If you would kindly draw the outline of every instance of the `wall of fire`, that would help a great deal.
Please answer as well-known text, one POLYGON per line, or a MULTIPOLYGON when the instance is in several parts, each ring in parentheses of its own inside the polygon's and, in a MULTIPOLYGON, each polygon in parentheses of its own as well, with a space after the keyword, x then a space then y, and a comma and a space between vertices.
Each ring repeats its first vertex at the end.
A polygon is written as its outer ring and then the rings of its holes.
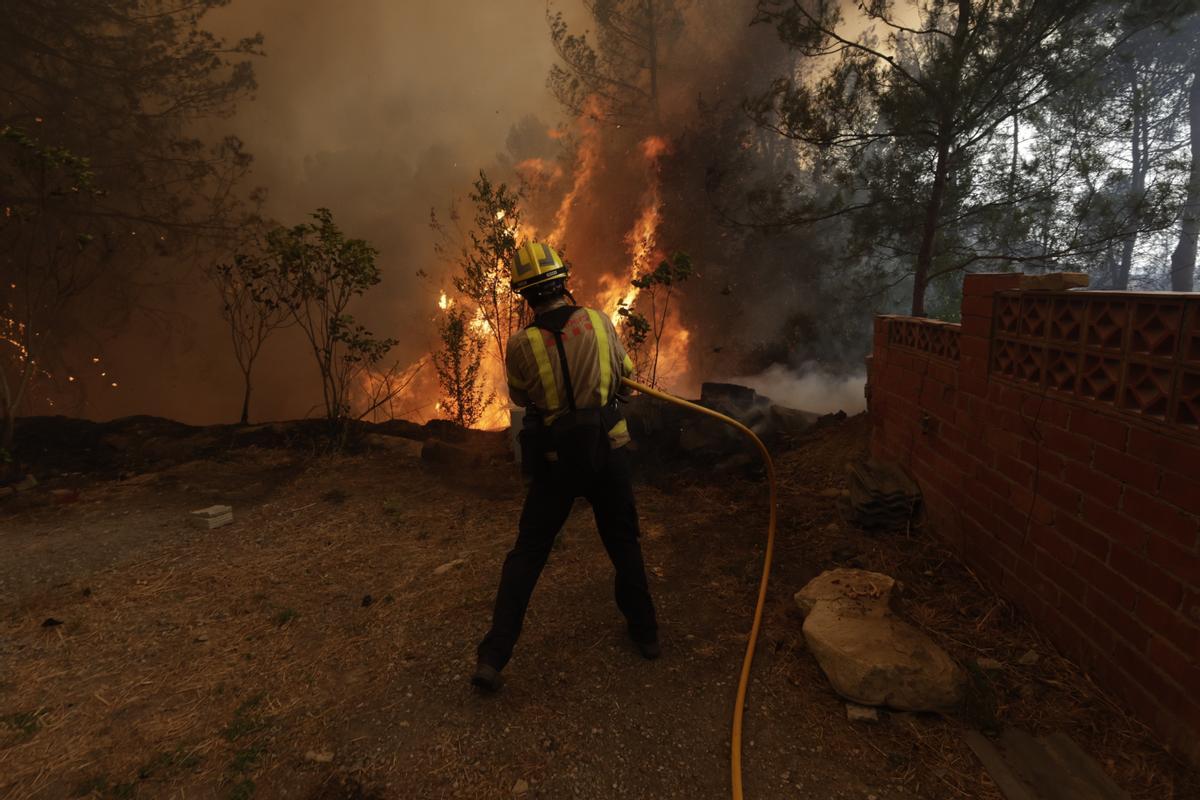
POLYGON ((1045 291, 1028 288, 1037 283, 1019 274, 977 274, 965 278, 961 325, 897 316, 876 318, 868 387, 873 455, 903 463, 922 487, 929 527, 950 541, 985 581, 1028 613, 1065 654, 1073 658, 1172 745, 1200 763, 1200 437, 1200 294, 1045 291))

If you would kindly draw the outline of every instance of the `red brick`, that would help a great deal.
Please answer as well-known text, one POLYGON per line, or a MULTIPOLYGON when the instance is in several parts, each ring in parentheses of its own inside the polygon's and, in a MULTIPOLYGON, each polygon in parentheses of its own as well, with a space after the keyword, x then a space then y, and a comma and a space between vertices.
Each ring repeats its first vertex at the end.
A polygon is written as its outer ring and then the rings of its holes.
POLYGON ((987 315, 982 315, 963 313, 961 317, 961 334, 964 336, 971 336, 984 338, 989 337, 992 325, 991 306, 989 302, 988 307, 987 315))
POLYGON ((1200 514, 1200 482, 1189 479, 1172 472, 1165 472, 1162 477, 1162 483, 1159 496, 1183 510, 1193 514, 1200 514))
POLYGON ((1091 462, 1093 443, 1086 437, 1050 426, 1041 431, 1042 440, 1046 449, 1071 459, 1086 463, 1091 462))
POLYGON ((1009 490, 1009 497, 1012 501, 1013 509, 1018 517, 1025 520, 1024 526, 1031 521, 1046 525, 1054 522, 1055 508, 1044 498, 1030 491, 1023 486, 1019 486, 1014 484, 1009 490))
POLYGON ((1127 449, 1130 454, 1156 464, 1168 470, 1185 475, 1194 475, 1200 459, 1200 443, 1181 437, 1166 436, 1138 427, 1132 427, 1127 449))
POLYGON ((1059 534, 1053 526, 1042 524, 1031 524, 1030 529, 1030 539, 1034 545, 1044 551, 1049 556, 1063 564, 1069 566, 1074 563, 1076 550, 1073 545, 1059 534))
POLYGON ((1085 497, 1082 502, 1082 518, 1090 525, 1101 532, 1116 544, 1135 552, 1142 552, 1148 533, 1141 525, 1098 501, 1085 497))
POLYGON ((1150 636, 1148 632, 1128 609, 1121 608, 1105 595, 1094 590, 1088 593, 1086 604, 1104 624, 1127 642, 1134 648, 1140 650, 1144 648, 1150 636))
POLYGON ((996 469, 1001 473, 1017 484, 1030 489, 1033 484, 1034 468, 1024 462, 1003 453, 999 453, 996 458, 996 469))
POLYGON ((987 359, 990 354, 990 340, 972 336, 960 336, 959 348, 961 356, 967 356, 982 359, 987 359))
POLYGON ((1087 640, 1094 646, 1104 650, 1108 650, 1114 639, 1114 634, 1110 628, 1102 623, 1099 618, 1086 608, 1080 599, 1061 596, 1058 600, 1058 607, 1065 617, 1078 629, 1082 632, 1087 640))
MULTIPOLYGON (((1039 572, 1061 589, 1064 594, 1077 598, 1081 598, 1086 594, 1087 584, 1065 561, 1054 556, 1050 550, 1037 551, 1035 559, 1035 566, 1039 572)), ((1057 536, 1060 541, 1066 541, 1057 536)))
POLYGON ((1119 451, 1124 451, 1130 434, 1130 427, 1126 422, 1099 412, 1081 408, 1075 408, 1070 412, 1069 430, 1088 437, 1100 443, 1119 451))
POLYGON ((1068 429, 1070 414, 1070 408, 1065 404, 1049 400, 1045 400, 1039 395, 1027 393, 1023 393, 1022 401, 1017 410, 1026 425, 1026 429, 1034 440, 1041 439, 1041 429, 1048 426, 1064 429, 1068 429))
POLYGON ((1195 549, 1200 538, 1200 520, 1163 501, 1129 487, 1124 493, 1122 500, 1122 509, 1125 515, 1140 522, 1147 527, 1168 537, 1184 548, 1195 549))
POLYGON ((1071 461, 1066 463, 1063 475, 1064 481, 1084 494, 1106 506, 1114 509, 1119 506, 1122 495, 1123 484, 1078 462, 1071 461))
POLYGON ((985 429, 985 442, 998 453, 1003 453, 1015 458, 1019 456, 1020 450, 1021 437, 1016 434, 993 427, 985 429))
POLYGON ((1075 568, 1084 580, 1102 592, 1119 607, 1132 610, 1139 593, 1134 586, 1103 563, 1084 553, 1078 553, 1075 568))
POLYGON ((964 296, 961 305, 961 316, 965 321, 968 316, 975 316, 990 319, 993 315, 993 299, 989 296, 964 296))
POLYGON ((1200 685, 1200 666, 1193 657, 1189 657, 1175 648, 1161 637, 1151 637, 1146 648, 1146 653, 1151 662, 1173 679, 1186 690, 1191 690, 1200 685))
POLYGON ((936 362, 931 362, 927 373, 930 378, 937 380, 952 387, 955 385, 957 378, 957 370, 950 365, 936 362))
POLYGON ((1149 597, 1142 597, 1137 600, 1136 617, 1149 630, 1167 639, 1183 652, 1188 653, 1200 652, 1200 626, 1188 623, 1181 613, 1164 605, 1149 597))
POLYGON ((1141 555, 1118 546, 1114 545, 1109 556, 1109 564, 1112 569, 1169 606, 1176 606, 1182 598, 1183 588, 1181 581, 1167 573, 1160 565, 1141 555))
POLYGON ((1111 652, 1112 659, 1132 680, 1137 685, 1145 688, 1153 692, 1157 686, 1163 679, 1163 674, 1154 667, 1144 654, 1144 650, 1131 648, 1123 642, 1114 642, 1111 652))
POLYGON ((1111 544, 1109 537, 1085 524, 1080 517, 1067 515, 1056 515, 1055 524, 1061 534, 1082 550, 1101 562, 1106 562, 1111 544))
POLYGON ((962 355, 960 359, 960 369, 958 383, 960 390, 981 397, 986 396, 989 389, 987 357, 973 357, 969 355, 962 355))
POLYGON ((1035 484, 1035 491, 1039 496, 1043 497, 1056 507, 1072 514, 1078 513, 1080 509, 1081 496, 1079 491, 1061 482, 1049 475, 1038 474, 1035 484))
POLYGON ((1141 460, 1099 444, 1094 449, 1093 465, 1096 470, 1106 473, 1123 482, 1148 492, 1154 492, 1158 485, 1159 469, 1149 462, 1141 460))
POLYGON ((1185 582, 1192 585, 1200 585, 1200 557, 1193 550, 1185 550, 1166 537, 1155 533, 1150 535, 1147 544, 1147 554, 1151 561, 1162 567, 1185 582))

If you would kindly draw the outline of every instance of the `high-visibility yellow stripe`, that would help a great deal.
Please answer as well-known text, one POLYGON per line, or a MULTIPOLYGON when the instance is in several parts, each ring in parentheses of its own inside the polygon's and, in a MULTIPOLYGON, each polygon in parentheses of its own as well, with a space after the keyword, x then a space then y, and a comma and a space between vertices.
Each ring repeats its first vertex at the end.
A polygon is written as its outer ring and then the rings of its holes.
POLYGON ((526 391, 528 388, 521 376, 510 368, 507 368, 507 381, 509 386, 517 389, 521 391, 526 391))
POLYGON ((598 356, 600 371, 600 404, 603 408, 607 403, 612 377, 611 353, 608 334, 604 321, 596 310, 587 307, 587 313, 596 336, 598 356))
POLYGON ((612 438, 617 438, 624 435, 628 435, 628 428, 626 419, 622 419, 608 431, 608 436, 612 438))
POLYGON ((627 352, 624 358, 623 365, 626 375, 633 375, 636 366, 627 352))
POLYGON ((559 406, 558 392, 550 360, 540 329, 530 328, 526 332, 538 369, 540 377, 545 394, 548 407, 546 411, 551 413, 557 410, 559 406))

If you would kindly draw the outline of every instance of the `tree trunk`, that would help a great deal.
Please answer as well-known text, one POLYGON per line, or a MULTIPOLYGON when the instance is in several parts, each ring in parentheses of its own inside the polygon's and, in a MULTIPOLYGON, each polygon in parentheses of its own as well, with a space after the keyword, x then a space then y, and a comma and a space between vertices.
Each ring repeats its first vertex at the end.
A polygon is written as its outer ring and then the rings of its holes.
POLYGON ((244 395, 239 425, 248 425, 248 416, 251 393, 251 381, 249 371, 244 376, 244 395))
POLYGON ((655 0, 650 0, 647 4, 648 24, 648 58, 650 89, 650 96, 653 119, 657 125, 659 115, 658 88, 657 20, 656 15, 655 0))
POLYGON ((1193 292, 1197 252, 1197 241, 1200 230, 1200 63, 1193 70, 1193 78, 1188 100, 1189 104, 1188 113, 1189 118, 1191 162, 1186 198, 1181 215, 1181 230, 1179 240, 1171 258, 1171 287, 1173 291, 1193 292))
POLYGON ((1015 201, 1017 192, 1018 164, 1019 164, 1019 120, 1018 116, 1015 112, 1013 116, 1012 139, 1011 158, 1009 182, 1009 197, 1010 201, 1015 201))
POLYGON ((929 274, 931 269, 941 210, 948 174, 949 144, 947 135, 940 135, 937 150, 937 158, 933 183, 927 203, 920 247, 915 265, 911 314, 916 317, 925 317, 925 295, 929 274))
POLYGON ((918 317, 925 317, 925 295, 932 265, 935 247, 950 168, 950 154, 955 135, 955 124, 959 99, 961 74, 966 52, 966 44, 970 26, 971 0, 958 0, 955 32, 952 38, 952 60, 955 82, 949 97, 932 98, 940 105, 938 130, 936 142, 936 162, 933 182, 926 206, 921 241, 915 266, 911 314, 918 317))
MULTIPOLYGON (((1146 143, 1143 139, 1143 118, 1146 111, 1142 108, 1141 95, 1138 84, 1137 61, 1130 65, 1131 113, 1131 182, 1128 209, 1130 214, 1129 223, 1133 223, 1136 217, 1135 210, 1140 203, 1144 194, 1146 169, 1145 158, 1146 143)), ((1127 290, 1132 267, 1133 255, 1137 240, 1137 232, 1133 231, 1122 240, 1122 252, 1113 287, 1118 290, 1127 290)))

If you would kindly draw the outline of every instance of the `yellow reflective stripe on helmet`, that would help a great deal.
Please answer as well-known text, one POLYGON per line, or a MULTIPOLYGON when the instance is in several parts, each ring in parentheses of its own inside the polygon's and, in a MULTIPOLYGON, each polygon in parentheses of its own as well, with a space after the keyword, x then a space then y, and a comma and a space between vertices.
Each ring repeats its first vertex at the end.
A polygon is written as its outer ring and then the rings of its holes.
POLYGON ((612 378, 611 351, 606 327, 599 313, 593 309, 587 307, 586 311, 596 336, 598 357, 600 372, 600 383, 599 390, 601 407, 606 407, 612 378))
POLYGON ((546 347, 539 328, 530 328, 526 332, 538 369, 543 388, 545 392, 547 405, 546 412, 552 412, 558 409, 560 404, 552 367, 546 347))

